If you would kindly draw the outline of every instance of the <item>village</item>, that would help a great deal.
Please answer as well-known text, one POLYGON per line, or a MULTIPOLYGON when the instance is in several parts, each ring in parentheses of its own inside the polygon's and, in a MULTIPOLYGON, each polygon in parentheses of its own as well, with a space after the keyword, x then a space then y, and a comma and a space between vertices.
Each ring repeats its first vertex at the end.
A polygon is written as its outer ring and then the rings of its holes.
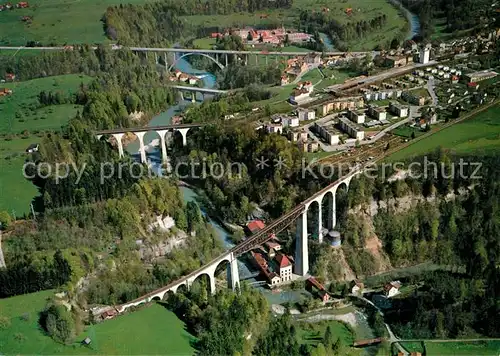
POLYGON ((468 56, 460 56, 466 45, 481 43, 488 48, 490 42, 500 36, 498 31, 483 37, 460 41, 434 49, 429 45, 418 47, 413 41, 409 41, 405 49, 382 52, 372 59, 375 67, 401 69, 405 71, 401 74, 392 76, 368 83, 363 83, 363 77, 345 80, 344 84, 316 90, 312 81, 297 81, 308 71, 343 66, 355 57, 347 55, 323 58, 319 53, 311 53, 295 58, 289 59, 282 76, 280 85, 285 86, 294 83, 295 85, 288 99, 291 109, 290 113, 273 114, 267 123, 261 121, 256 124, 256 129, 264 129, 268 132, 287 136, 291 142, 296 143, 301 151, 312 153, 320 151, 335 152, 367 144, 371 145, 387 133, 399 128, 408 127, 417 133, 429 130, 431 126, 440 122, 439 112, 472 101, 480 105, 487 98, 480 92, 481 82, 494 80, 499 74, 493 70, 479 70, 479 64, 468 60, 468 56), (449 55, 449 51, 458 54, 451 64, 438 64, 433 58, 443 55, 449 55), (357 82, 354 88, 348 89, 352 81, 357 82))

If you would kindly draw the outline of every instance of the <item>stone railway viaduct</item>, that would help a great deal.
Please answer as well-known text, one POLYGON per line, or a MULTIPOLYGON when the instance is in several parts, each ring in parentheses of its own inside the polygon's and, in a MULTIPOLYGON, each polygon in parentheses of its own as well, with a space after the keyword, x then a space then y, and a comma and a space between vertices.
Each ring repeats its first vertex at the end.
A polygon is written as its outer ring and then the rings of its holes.
POLYGON ((364 167, 358 166, 355 170, 340 178, 301 203, 279 218, 271 222, 264 228, 197 270, 175 281, 164 287, 149 293, 136 299, 115 307, 121 313, 131 307, 157 300, 163 300, 170 293, 176 293, 181 286, 189 290, 196 279, 204 275, 209 277, 211 294, 216 292, 215 282, 217 269, 223 264, 227 264, 227 273, 228 287, 234 289, 238 288, 240 282, 237 262, 237 258, 269 240, 295 222, 297 223, 297 230, 295 265, 295 274, 306 276, 309 270, 308 253, 308 231, 307 227, 308 221, 307 217, 309 208, 315 204, 319 206, 317 210, 319 224, 318 229, 319 241, 323 240, 322 231, 323 226, 322 217, 322 211, 323 199, 329 196, 331 197, 328 201, 328 218, 325 226, 332 230, 336 224, 336 201, 335 196, 339 187, 344 186, 348 189, 351 180, 363 171, 364 167))

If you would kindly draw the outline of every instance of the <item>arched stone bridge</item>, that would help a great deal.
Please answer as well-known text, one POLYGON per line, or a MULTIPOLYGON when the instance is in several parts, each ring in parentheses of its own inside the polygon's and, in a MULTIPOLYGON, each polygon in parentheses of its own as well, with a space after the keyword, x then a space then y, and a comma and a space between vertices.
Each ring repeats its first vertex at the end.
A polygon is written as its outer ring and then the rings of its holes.
MULTIPOLYGON (((324 198, 330 195, 334 196, 330 200, 328 218, 328 227, 333 228, 336 224, 336 212, 335 195, 339 187, 345 185, 347 189, 352 179, 363 171, 363 167, 358 166, 354 171, 342 177, 304 201, 281 217, 269 223, 266 227, 199 269, 166 286, 134 300, 116 307, 119 312, 123 312, 130 307, 156 300, 163 300, 168 292, 176 293, 179 287, 185 286, 188 290, 197 278, 203 275, 207 275, 210 281, 210 291, 215 294, 215 272, 222 263, 227 263, 228 287, 235 289, 239 284, 239 278, 237 258, 269 240, 292 224, 297 220, 296 258, 295 273, 304 276, 309 272, 308 253, 307 214, 309 208, 314 204, 319 204, 319 230, 321 230, 321 208, 324 198)), ((322 240, 321 231, 319 235, 322 240)))
POLYGON ((111 136, 115 138, 117 145, 120 157, 124 157, 124 150, 122 140, 123 136, 128 132, 135 134, 139 140, 141 160, 142 163, 146 163, 147 159, 144 141, 144 137, 147 132, 155 132, 159 135, 162 154, 162 159, 163 163, 167 163, 167 140, 166 133, 172 131, 176 131, 180 133, 182 137, 182 140, 184 147, 187 143, 187 133, 190 129, 204 126, 204 124, 181 124, 177 125, 169 125, 133 128, 121 128, 96 131, 95 134, 99 141, 104 136, 111 136))

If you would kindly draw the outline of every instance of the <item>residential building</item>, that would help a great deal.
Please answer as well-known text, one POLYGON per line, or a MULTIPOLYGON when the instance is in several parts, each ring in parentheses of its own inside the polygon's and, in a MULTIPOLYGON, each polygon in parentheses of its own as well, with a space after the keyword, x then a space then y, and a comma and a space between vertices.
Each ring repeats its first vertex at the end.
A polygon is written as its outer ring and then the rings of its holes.
POLYGON ((309 53, 305 56, 305 62, 310 65, 317 66, 321 64, 322 64, 322 62, 321 55, 317 53, 313 52, 309 53))
POLYGON ((354 110, 354 109, 363 107, 364 103, 363 97, 359 96, 354 97, 347 97, 335 99, 329 102, 322 104, 318 109, 318 111, 321 116, 325 116, 329 113, 333 111, 338 111, 350 109, 354 110))
POLYGON ((295 89, 290 96, 289 100, 291 104, 297 105, 301 102, 309 98, 310 96, 310 92, 306 89, 295 89))
POLYGON ((254 260, 254 262, 261 271, 262 273, 266 278, 270 286, 274 286, 280 283, 281 279, 278 274, 275 273, 270 271, 268 263, 266 259, 262 253, 258 252, 251 251, 251 254, 254 260))
POLYGON ((260 220, 256 219, 248 223, 246 227, 248 233, 253 234, 263 229, 265 226, 264 222, 260 220))
POLYGON ((285 127, 298 127, 299 125, 299 117, 287 116, 282 118, 281 122, 284 128, 285 127))
POLYGON ((389 283, 387 283, 384 287, 384 291, 388 299, 398 294, 401 286, 401 282, 397 281, 393 281, 389 283))
POLYGON ((389 110, 392 114, 401 118, 407 117, 409 114, 409 108, 396 102, 391 102, 389 106, 389 110))
POLYGON ((281 76, 281 86, 288 85, 289 83, 289 77, 285 74, 281 76))
POLYGON ((348 113, 348 115, 351 120, 352 121, 358 124, 363 124, 365 121, 365 112, 362 110, 349 110, 348 113))
POLYGON ((344 117, 340 117, 340 125, 342 130, 348 134, 348 135, 357 140, 363 140, 365 136, 365 133, 362 127, 359 126, 348 119, 344 117))
POLYGON ((281 282, 290 281, 292 278, 292 264, 286 255, 279 253, 280 254, 276 254, 275 259, 277 263, 278 273, 281 280, 281 282))
POLYGON ((196 85, 198 82, 198 78, 193 76, 189 77, 189 84, 192 85, 196 85))
POLYGON ((468 74, 464 76, 469 83, 475 82, 475 83, 496 77, 499 74, 493 71, 482 71, 480 72, 476 72, 468 74))
POLYGON ((409 91, 405 91, 407 92, 403 92, 402 97, 404 100, 412 104, 416 105, 421 106, 425 105, 426 100, 425 97, 417 94, 413 94, 413 92, 409 91))
POLYGON ((7 88, 0 88, 0 96, 5 96, 10 95, 12 94, 12 90, 7 88))
POLYGON ((315 131, 327 144, 332 145, 338 145, 340 142, 340 132, 335 128, 335 124, 332 120, 330 122, 322 124, 315 123, 314 128, 315 131))
POLYGON ((387 119, 387 113, 385 109, 381 107, 379 107, 375 105, 369 105, 368 112, 370 116, 377 120, 382 121, 387 119))
POLYGON ((265 245, 269 250, 272 249, 275 251, 280 251, 282 248, 281 244, 280 244, 275 240, 271 240, 267 242, 266 241, 265 245))
POLYGON ((5 76, 5 80, 8 81, 14 81, 16 77, 16 75, 12 73, 6 73, 5 76))
POLYGON ((354 280, 353 283, 351 290, 351 293, 354 295, 362 295, 363 290, 364 288, 364 284, 358 280, 354 280))
POLYGON ((31 153, 38 152, 39 148, 39 144, 30 144, 26 150, 27 153, 31 153))
POLYGON ((298 118, 300 121, 304 121, 315 120, 316 116, 316 112, 313 110, 311 110, 303 108, 298 108, 297 110, 298 118))
POLYGON ((315 290, 317 294, 323 302, 324 303, 328 302, 330 297, 323 285, 315 278, 310 276, 307 280, 306 288, 309 288, 311 291, 315 290))
POLYGON ((269 133, 273 133, 280 134, 283 132, 283 125, 280 123, 269 123, 271 124, 267 124, 267 130, 269 133))
POLYGON ((306 142, 308 139, 308 135, 307 131, 303 130, 301 131, 290 132, 289 137, 289 139, 293 142, 300 142, 298 141, 306 142))
POLYGON ((319 150, 319 145, 317 142, 313 141, 299 141, 298 144, 299 149, 303 152, 307 152, 311 153, 316 152, 319 150))
POLYGON ((413 61, 410 56, 388 56, 384 57, 384 65, 391 68, 403 67, 407 65, 413 61))
POLYGON ((420 49, 419 58, 419 63, 424 64, 426 64, 430 62, 430 50, 431 50, 429 46, 425 46, 420 49))

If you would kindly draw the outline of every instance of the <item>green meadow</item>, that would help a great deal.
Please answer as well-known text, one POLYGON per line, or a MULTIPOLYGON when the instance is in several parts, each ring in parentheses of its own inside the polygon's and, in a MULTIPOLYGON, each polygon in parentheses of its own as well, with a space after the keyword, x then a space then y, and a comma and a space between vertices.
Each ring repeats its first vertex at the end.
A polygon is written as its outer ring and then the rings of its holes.
POLYGON ((171 312, 158 303, 95 325, 89 326, 76 338, 74 344, 64 345, 55 342, 40 329, 38 322, 40 312, 44 309, 47 299, 54 295, 52 290, 35 293, 0 300, 0 315, 3 321, 0 330, 0 349, 5 355, 17 354, 88 355, 160 355, 194 355, 192 344, 196 339, 185 330, 185 324, 181 321, 171 312), (88 347, 81 345, 81 341, 87 337, 91 338, 91 343, 88 347))
POLYGON ((44 44, 59 44, 100 43, 106 41, 101 20, 107 7, 124 3, 145 3, 145 0, 129 0, 125 1, 117 0, 29 0, 30 7, 25 9, 15 9, 11 11, 0 12, 0 44, 15 46, 25 45, 27 41, 39 41, 44 44), (22 16, 32 16, 33 20, 31 24, 20 21, 22 16))
POLYGON ((30 203, 38 194, 38 189, 23 176, 23 166, 26 156, 26 148, 33 143, 40 143, 42 132, 60 130, 63 125, 76 114, 77 110, 81 110, 81 106, 72 104, 53 105, 41 107, 37 95, 42 91, 55 93, 59 92, 62 97, 69 97, 76 92, 81 84, 88 84, 93 78, 81 75, 63 75, 30 80, 23 82, 4 83, 0 86, 12 89, 13 93, 8 96, 0 97, 0 210, 5 210, 14 216, 19 217, 30 212, 30 203))
POLYGON ((32 143, 40 143, 40 138, 34 135, 23 138, 14 138, 8 141, 4 138, 0 138, 0 211, 4 210, 13 216, 18 218, 30 212, 30 204, 34 198, 39 195, 38 188, 23 176, 23 166, 26 158, 25 149, 32 143))
POLYGON ((89 83, 93 78, 83 75, 72 74, 42 78, 25 81, 6 83, 0 85, 13 91, 11 95, 0 97, 0 134, 4 133, 15 134, 27 131, 57 130, 75 115, 80 106, 71 104, 53 105, 41 107, 38 98, 40 91, 59 93, 63 98, 68 98, 78 91, 80 85, 89 83))
POLYGON ((500 150, 500 105, 497 105, 469 119, 451 126, 412 144, 390 156, 390 160, 400 160, 429 153, 440 147, 455 153, 462 154, 474 153, 475 154, 497 154, 500 150))

